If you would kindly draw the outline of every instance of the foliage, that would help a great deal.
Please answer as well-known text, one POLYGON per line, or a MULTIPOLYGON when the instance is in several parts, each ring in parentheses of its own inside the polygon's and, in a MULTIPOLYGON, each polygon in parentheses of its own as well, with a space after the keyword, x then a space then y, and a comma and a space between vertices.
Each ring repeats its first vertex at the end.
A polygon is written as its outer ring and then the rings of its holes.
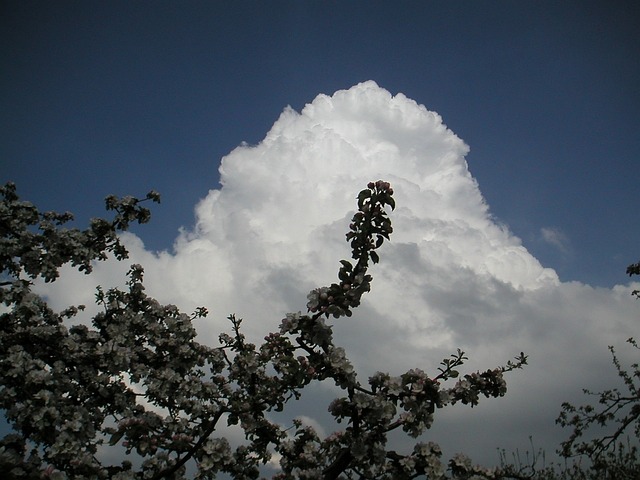
POLYGON ((565 457, 563 463, 547 463, 545 451, 534 448, 530 451, 526 451, 522 456, 519 451, 511 452, 511 460, 509 460, 505 450, 500 451, 501 471, 510 473, 512 478, 532 480, 635 480, 640 478, 640 460, 636 446, 627 438, 627 442, 619 442, 616 449, 608 450, 602 453, 602 460, 597 466, 587 457, 565 457))
MULTIPOLYGON (((625 387, 626 393, 616 388, 595 393, 585 388, 584 394, 597 397, 597 406, 587 404, 577 407, 567 402, 562 404, 562 410, 556 422, 565 427, 570 427, 572 431, 568 439, 562 443, 559 452, 565 459, 564 465, 544 465, 544 451, 526 452, 526 461, 522 461, 518 452, 513 455, 513 460, 508 462, 504 449, 501 453, 502 471, 515 472, 514 476, 534 480, 635 480, 640 478, 640 458, 638 454, 638 438, 640 438, 640 386, 637 382, 640 378, 640 371, 637 363, 632 364, 629 371, 623 367, 613 347, 609 346, 614 366, 625 387), (629 431, 633 431, 633 441, 629 437, 623 438, 629 431), (537 464, 542 460, 542 468, 537 464)), ((627 275, 640 275, 640 262, 627 267, 627 275)), ((639 345, 632 337, 626 341, 635 348, 640 349, 639 345)), ((632 290, 632 295, 640 297, 638 290, 632 290)))
MULTIPOLYGON (((609 346, 616 371, 624 386, 624 391, 617 388, 596 392, 585 389, 583 393, 597 397, 597 406, 587 404, 577 407, 565 402, 557 422, 563 426, 572 428, 571 436, 562 444, 561 454, 566 457, 585 456, 591 461, 591 469, 603 475, 612 475, 611 478, 626 478, 633 479, 640 478, 640 466, 637 458, 638 448, 636 444, 623 445, 620 441, 624 434, 631 430, 635 439, 640 438, 640 369, 638 363, 632 363, 629 371, 622 366, 613 346, 609 346), (583 439, 593 427, 608 429, 607 433, 588 440, 583 439)), ((627 275, 640 275, 640 262, 627 267, 627 275)), ((636 340, 630 338, 626 341, 636 349, 640 349, 636 340)), ((639 291, 633 290, 632 295, 639 297, 639 291)))
POLYGON ((219 336, 219 345, 211 347, 198 343, 193 321, 208 314, 202 307, 189 316, 172 305, 163 305, 145 293, 142 266, 131 265, 126 289, 98 289, 95 297, 101 311, 89 321, 78 320, 82 305, 55 312, 32 289, 34 280, 55 281, 61 265, 70 264, 89 274, 94 261, 106 259, 109 253, 121 260, 128 256, 117 236, 133 222, 145 223, 150 211, 140 205, 144 200, 159 201, 158 193, 150 192, 145 199, 107 197, 107 209, 116 213, 112 220, 94 219, 86 230, 64 228, 71 214, 41 213, 31 203, 20 201, 12 183, 0 188, 0 257, 1 267, 0 300, 6 306, 0 316, 0 405, 14 431, 0 442, 0 468, 14 478, 178 479, 190 474, 197 478, 215 478, 220 471, 239 479, 259 478, 262 464, 279 457, 278 479, 307 478, 469 478, 474 475, 497 479, 503 472, 475 467, 467 457, 458 454, 445 464, 438 444, 418 442, 408 454, 387 450, 387 434, 399 429, 416 438, 431 426, 436 410, 456 403, 475 406, 481 397, 500 397, 507 391, 503 373, 527 363, 523 354, 503 367, 462 375, 458 373, 466 358, 461 350, 444 360, 434 376, 415 368, 397 376, 379 372, 361 384, 343 348, 334 344, 329 318, 350 316, 370 287, 369 262, 379 262, 378 250, 393 231, 385 207, 394 208, 393 190, 387 182, 371 182, 357 197, 358 207, 346 237, 351 246, 353 261, 341 260, 337 283, 313 290, 308 296, 308 313, 289 313, 260 346, 248 342, 241 330, 241 320, 230 315, 230 331, 219 336), (270 412, 280 411, 311 382, 332 381, 343 393, 329 405, 330 414, 345 427, 324 438, 296 420, 291 429, 269 420, 270 412), (224 435, 233 424, 242 428, 246 441, 234 446, 224 435), (128 459, 118 465, 105 459, 124 456, 128 459))
MULTIPOLYGON (((626 273, 630 276, 636 275, 640 275, 640 262, 634 264, 632 264, 627 267, 626 273)), ((637 296, 635 297, 640 298, 640 291, 638 290, 634 290, 633 292, 632 290, 632 295, 637 296)))

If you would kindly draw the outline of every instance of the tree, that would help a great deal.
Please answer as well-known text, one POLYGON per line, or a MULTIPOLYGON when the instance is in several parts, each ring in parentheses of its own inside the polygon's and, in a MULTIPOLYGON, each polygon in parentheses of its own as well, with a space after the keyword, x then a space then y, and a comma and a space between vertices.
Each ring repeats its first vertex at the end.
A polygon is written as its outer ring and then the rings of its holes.
POLYGON ((397 376, 379 372, 361 384, 343 348, 334 344, 329 319, 350 316, 370 287, 369 262, 379 262, 378 250, 393 231, 385 207, 394 208, 393 190, 386 181, 371 182, 357 197, 358 209, 345 237, 352 247, 352 261, 341 260, 337 283, 311 291, 307 298, 308 313, 289 313, 259 347, 247 341, 241 330, 241 320, 230 315, 230 332, 219 335, 220 344, 212 347, 198 343, 193 321, 208 314, 203 307, 188 315, 145 294, 142 266, 131 265, 126 289, 97 289, 96 301, 102 310, 88 322, 81 320, 81 304, 56 313, 32 289, 35 279, 54 282, 62 265, 69 264, 88 274, 94 263, 112 255, 119 260, 127 259, 127 252, 117 236, 134 222, 145 223, 151 216, 143 201, 159 202, 160 196, 152 191, 144 199, 107 197, 106 208, 114 213, 112 220, 93 219, 87 229, 64 228, 72 214, 42 213, 32 203, 20 201, 12 183, 0 188, 0 259, 1 265, 0 300, 6 307, 0 318, 0 405, 14 430, 0 442, 0 468, 15 478, 50 478, 179 479, 191 472, 195 478, 213 478, 221 471, 241 480, 260 477, 260 466, 277 453, 280 469, 274 478, 446 478, 468 478, 475 474, 498 479, 504 472, 473 466, 467 457, 457 454, 445 465, 438 444, 417 442, 412 451, 403 454, 387 449, 387 435, 398 428, 416 438, 431 426, 436 410, 458 402, 475 406, 481 397, 500 397, 507 391, 503 373, 526 364, 524 353, 502 367, 459 376, 459 368, 467 358, 461 350, 444 360, 432 376, 417 368, 397 376), (324 438, 299 422, 282 426, 269 419, 270 412, 280 411, 311 382, 333 381, 344 394, 329 405, 330 414, 346 427, 324 438), (225 425, 240 425, 247 440, 241 445, 233 445, 224 437, 225 425), (119 464, 109 464, 102 453, 110 448, 128 459, 119 464))
MULTIPOLYGON (((561 454, 566 457, 586 456, 591 462, 591 468, 607 478, 624 479, 636 479, 640 474, 640 465, 637 459, 637 444, 622 442, 623 435, 631 431, 635 439, 640 438, 640 366, 634 362, 627 371, 622 365, 613 346, 609 346, 616 371, 624 386, 624 391, 617 388, 596 392, 585 389, 584 394, 597 397, 597 406, 587 404, 577 407, 567 402, 562 404, 562 411, 556 422, 563 426, 572 428, 572 432, 568 439, 562 443, 561 454), (583 439, 595 428, 608 429, 607 433, 598 435, 588 440, 583 439)), ((627 266, 628 276, 640 275, 640 262, 627 266)), ((640 347, 634 338, 630 338, 626 342, 639 351, 640 347)), ((634 290, 632 294, 640 299, 640 291, 634 290)))

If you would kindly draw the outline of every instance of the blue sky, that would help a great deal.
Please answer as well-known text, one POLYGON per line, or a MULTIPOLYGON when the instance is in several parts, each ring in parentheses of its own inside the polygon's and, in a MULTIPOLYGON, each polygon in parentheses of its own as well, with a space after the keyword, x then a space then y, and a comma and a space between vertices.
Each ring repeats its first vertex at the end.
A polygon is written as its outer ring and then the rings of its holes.
MULTIPOLYGON (((383 358, 392 370, 406 367, 396 354, 400 348, 408 364, 437 361, 461 346, 486 369, 524 351, 531 354, 531 367, 515 381, 505 403, 460 414, 470 431, 464 436, 481 459, 493 458, 496 446, 527 448, 530 433, 551 451, 567 435, 552 428, 562 400, 580 400, 581 387, 605 388, 610 363, 606 346, 637 334, 638 306, 631 301, 624 273, 627 265, 638 260, 637 153, 640 149, 640 6, 634 2, 279 2, 49 2, 9 1, 0 5, 0 179, 16 181, 20 195, 45 209, 74 211, 79 223, 103 213, 103 198, 110 193, 143 195, 152 188, 162 193, 162 205, 154 207, 152 224, 134 230, 146 246, 129 237, 134 259, 148 267, 149 292, 184 309, 205 303, 219 320, 235 310, 255 336, 275 327, 262 319, 304 307, 305 293, 319 282, 331 283, 339 251, 329 239, 342 239, 341 221, 357 191, 350 181, 360 164, 349 170, 350 155, 373 162, 361 172, 388 171, 379 151, 396 160, 394 188, 407 211, 396 213, 399 227, 375 277, 371 302, 361 307, 372 323, 354 317, 340 332, 357 365, 369 366, 383 358), (445 132, 406 97, 439 114, 453 134, 445 132), (421 164, 400 153, 414 145, 424 146, 421 164), (484 420, 497 429, 489 441, 484 420), (420 118, 420 129, 412 130, 410 118, 420 118), (485 441, 475 446, 473 427, 485 441), (397 127, 389 118, 391 109, 399 115, 397 127), (255 298, 243 290, 257 287, 255 298), (277 195, 263 187, 277 185, 277 195)), ((60 307, 92 297, 93 287, 84 277, 53 285, 47 295, 60 307)), ((104 286, 117 281, 122 272, 108 265, 94 275, 104 286)), ((447 438, 455 419, 446 416, 439 434, 447 438)))
POLYGON ((0 106, 2 177, 16 181, 23 196, 47 208, 75 211, 79 219, 100 213, 102 198, 110 193, 135 194, 154 188, 163 193, 163 205, 156 210, 154 223, 141 232, 147 244, 158 249, 169 248, 179 226, 192 224, 192 206, 217 184, 219 159, 242 141, 259 142, 286 104, 298 110, 320 93, 330 94, 371 78, 392 93, 401 92, 442 115, 445 123, 472 148, 466 160, 495 216, 508 225, 543 263, 556 269, 563 279, 607 286, 623 280, 625 266, 636 259, 638 230, 635 170, 640 143, 640 65, 639 6, 631 2, 405 2, 233 2, 2 2, 0 106), (544 227, 560 228, 570 243, 563 252, 540 240, 539 230, 544 227))

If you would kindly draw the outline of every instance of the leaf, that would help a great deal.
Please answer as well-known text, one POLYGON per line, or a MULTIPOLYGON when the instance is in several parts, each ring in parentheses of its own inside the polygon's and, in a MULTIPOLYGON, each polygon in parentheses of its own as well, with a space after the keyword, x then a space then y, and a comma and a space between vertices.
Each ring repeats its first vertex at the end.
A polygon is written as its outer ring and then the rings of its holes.
POLYGON ((353 265, 347 260, 340 260, 340 262, 348 272, 353 270, 353 265))
POLYGON ((358 196, 358 205, 361 209, 364 204, 364 200, 371 197, 371 191, 367 189, 361 191, 358 196))
POLYGON ((375 251, 371 251, 370 254, 371 259, 374 264, 378 263, 379 261, 379 256, 375 251))
POLYGON ((116 445, 124 435, 124 431, 122 430, 120 431, 116 431, 111 437, 109 441, 109 444, 112 446, 116 445))
POLYGON ((386 198, 386 203, 391 206, 391 209, 394 210, 395 210, 395 201, 392 196, 388 196, 387 200, 386 198))

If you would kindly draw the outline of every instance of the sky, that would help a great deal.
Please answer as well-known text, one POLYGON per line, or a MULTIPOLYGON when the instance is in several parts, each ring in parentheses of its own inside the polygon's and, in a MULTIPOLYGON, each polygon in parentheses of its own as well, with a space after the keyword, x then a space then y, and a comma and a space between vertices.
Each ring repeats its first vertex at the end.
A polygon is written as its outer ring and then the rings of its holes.
MULTIPOLYGON (((481 462, 496 462, 496 448, 526 450, 531 435, 536 446, 552 452, 569 433, 553 424, 563 401, 582 402, 581 389, 616 386, 607 346, 616 344, 622 356, 631 354, 624 341, 638 332, 639 304, 633 302, 626 266, 638 260, 637 180, 640 122, 640 7, 634 2, 195 2, 2 2, 0 10, 0 180, 16 182, 19 194, 42 208, 75 212, 78 226, 103 213, 103 198, 109 194, 141 196, 153 188, 162 194, 162 204, 153 208, 152 222, 126 236, 133 260, 144 264, 149 293, 186 310, 205 304, 212 318, 198 327, 203 342, 213 343, 232 311, 244 318, 248 334, 257 339, 276 328, 284 313, 304 309, 308 290, 334 282, 339 260, 350 254, 344 239, 358 190, 379 177, 393 184, 397 203, 392 241, 381 249, 381 262, 373 271, 373 288, 354 317, 335 325, 336 339, 361 371, 363 380, 377 369, 398 373, 415 366, 434 372, 439 361, 460 347, 468 353, 470 370, 496 367, 523 351, 530 355, 530 366, 509 376, 506 398, 487 400, 477 407, 444 409, 427 438, 441 442, 447 455, 462 450, 481 462)), ((128 265, 103 264, 90 279, 70 273, 45 292, 58 307, 90 301, 96 284, 120 284, 128 265)), ((320 385, 309 400, 292 409, 332 431, 325 409, 335 391, 320 385)))

